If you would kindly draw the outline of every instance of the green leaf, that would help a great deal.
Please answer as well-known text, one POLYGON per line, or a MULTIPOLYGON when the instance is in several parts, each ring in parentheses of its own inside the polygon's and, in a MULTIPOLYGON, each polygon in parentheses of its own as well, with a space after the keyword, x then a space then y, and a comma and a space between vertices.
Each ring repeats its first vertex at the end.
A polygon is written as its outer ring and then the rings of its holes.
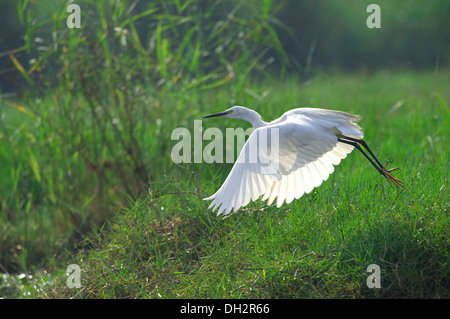
POLYGON ((39 170, 39 165, 33 152, 30 146, 27 148, 28 154, 28 160, 31 168, 37 181, 40 183, 41 181, 41 176, 39 170))

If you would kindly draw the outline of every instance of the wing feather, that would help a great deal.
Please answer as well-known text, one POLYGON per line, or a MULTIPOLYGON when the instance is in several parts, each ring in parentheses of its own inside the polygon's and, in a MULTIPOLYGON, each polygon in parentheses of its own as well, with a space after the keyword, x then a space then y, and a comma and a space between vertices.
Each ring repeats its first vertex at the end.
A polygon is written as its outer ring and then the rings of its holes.
POLYGON ((286 196, 286 202, 287 204, 291 202, 295 199, 295 195, 297 187, 296 178, 296 171, 288 175, 288 183, 289 187, 288 188, 288 192, 286 196))
POLYGON ((299 199, 305 192, 303 177, 301 170, 302 169, 297 169, 294 173, 295 178, 296 182, 295 197, 297 199, 299 199))

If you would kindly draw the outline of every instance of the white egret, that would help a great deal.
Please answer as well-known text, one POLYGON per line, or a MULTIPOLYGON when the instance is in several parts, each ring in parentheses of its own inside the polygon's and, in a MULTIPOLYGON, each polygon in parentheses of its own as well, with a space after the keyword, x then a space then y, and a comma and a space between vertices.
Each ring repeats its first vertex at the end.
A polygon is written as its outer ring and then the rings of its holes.
POLYGON ((255 129, 249 137, 231 171, 223 184, 215 194, 203 200, 213 200, 209 208, 219 209, 218 216, 223 212, 226 216, 231 210, 235 211, 262 196, 262 200, 266 200, 270 206, 277 197, 277 207, 281 206, 284 202, 289 203, 307 193, 311 192, 314 187, 318 187, 334 170, 333 165, 337 165, 356 147, 388 181, 398 187, 403 187, 402 182, 390 173, 398 168, 386 170, 387 163, 383 166, 375 156, 364 141, 360 126, 355 123, 360 120, 360 116, 338 111, 314 108, 297 108, 284 113, 280 118, 268 123, 263 121, 257 112, 241 106, 235 106, 223 112, 209 115, 202 118, 221 117, 240 119, 250 122, 255 129), (255 153, 259 161, 251 161, 248 157, 255 153), (265 163, 271 163, 270 169, 262 169, 265 163), (275 142, 268 137, 274 136, 275 131, 278 138, 275 142), (266 137, 264 144, 261 139, 262 135, 266 137), (366 149, 372 158, 365 152, 362 147, 366 149))

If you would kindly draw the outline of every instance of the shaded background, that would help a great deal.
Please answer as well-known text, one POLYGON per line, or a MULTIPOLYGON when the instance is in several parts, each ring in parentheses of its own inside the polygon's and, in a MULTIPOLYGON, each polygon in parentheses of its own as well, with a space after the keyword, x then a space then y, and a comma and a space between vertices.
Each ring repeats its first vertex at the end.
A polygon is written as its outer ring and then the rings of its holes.
MULTIPOLYGON (((409 0, 389 1, 383 0, 377 1, 351 0, 343 1, 323 0, 317 1, 311 0, 283 1, 277 0, 270 7, 276 9, 272 25, 278 32, 281 43, 289 61, 287 70, 304 77, 312 75, 314 70, 355 72, 389 68, 438 68, 448 64, 450 52, 450 3, 445 0, 413 1, 409 0), (377 3, 381 9, 381 29, 369 29, 366 25, 366 20, 370 13, 365 12, 370 3, 377 3)), ((15 1, 1 1, 0 6, 1 31, 0 36, 0 64, 2 75, 1 86, 3 92, 12 91, 22 80, 5 51, 23 47, 27 31, 26 27, 19 19, 15 1)), ((251 8, 264 6, 265 1, 232 1, 220 2, 220 9, 207 19, 214 21, 225 19, 233 12, 238 18, 247 19, 253 15, 251 8)), ((52 8, 58 8, 57 1, 29 1, 34 8, 32 19, 42 21, 51 17, 52 8)), ((154 26, 150 18, 145 17, 136 22, 137 32, 145 39, 150 37, 154 26)), ((130 15, 142 13, 147 7, 146 1, 134 2, 130 15)), ((16 56, 26 68, 33 54, 22 52, 16 56)), ((38 35, 51 35, 51 24, 41 26, 33 25, 39 30, 38 35)), ((277 59, 272 70, 275 74, 286 60, 277 59)), ((82 9, 82 25, 93 24, 82 9)), ((201 10, 206 10, 208 1, 194 1, 201 10)), ((208 27, 208 21, 203 21, 204 25, 208 27)), ((207 33, 208 29, 202 31, 207 33)))
POLYGON ((292 30, 298 40, 289 42, 286 38, 283 42, 290 57, 302 66, 306 64, 308 53, 312 51, 312 66, 327 69, 335 67, 348 71, 382 68, 433 68, 438 65, 444 65, 448 63, 450 45, 449 2, 440 0, 424 1, 362 1, 358 0, 340 1, 325 0, 319 1, 288 1, 279 16, 292 30), (370 13, 366 13, 366 8, 370 3, 379 4, 381 11, 381 29, 370 29, 366 27, 366 20, 370 13))

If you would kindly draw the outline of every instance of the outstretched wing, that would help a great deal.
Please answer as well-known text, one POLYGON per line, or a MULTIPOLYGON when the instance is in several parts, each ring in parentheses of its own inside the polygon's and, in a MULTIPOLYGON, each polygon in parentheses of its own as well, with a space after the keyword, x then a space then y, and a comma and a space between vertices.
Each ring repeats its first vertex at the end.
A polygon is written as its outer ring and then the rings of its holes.
MULTIPOLYGON (((359 127, 351 121, 356 119, 351 115, 340 111, 338 116, 334 113, 329 114, 323 113, 318 114, 315 108, 311 117, 303 108, 301 112, 292 114, 280 122, 256 129, 251 135, 245 144, 238 158, 226 180, 217 192, 204 200, 214 200, 208 208, 219 209, 218 214, 228 214, 232 210, 236 211, 241 207, 263 196, 262 200, 267 200, 270 206, 277 197, 277 207, 281 206, 283 202, 290 203, 294 198, 298 199, 305 193, 309 193, 315 187, 319 186, 334 170, 333 165, 337 165, 354 149, 350 145, 338 142, 337 135, 341 134, 362 138, 362 133, 359 127)), ((332 111, 320 110, 326 112, 334 112, 332 111)))

